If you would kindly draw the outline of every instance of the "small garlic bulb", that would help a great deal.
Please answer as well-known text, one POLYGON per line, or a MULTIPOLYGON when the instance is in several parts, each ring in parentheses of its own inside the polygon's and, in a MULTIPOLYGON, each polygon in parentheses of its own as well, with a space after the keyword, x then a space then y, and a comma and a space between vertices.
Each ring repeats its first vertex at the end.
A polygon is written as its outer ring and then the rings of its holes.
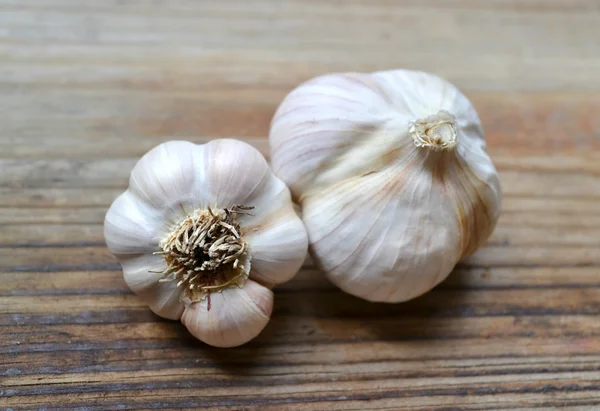
POLYGON ((273 305, 272 286, 290 280, 300 268, 306 256, 308 242, 305 228, 294 210, 289 190, 281 180, 274 176, 262 155, 250 145, 236 140, 222 139, 201 146, 182 141, 171 141, 157 146, 142 157, 131 172, 128 190, 117 198, 108 211, 105 219, 104 234, 109 249, 121 262, 126 283, 158 316, 181 321, 195 337, 213 346, 226 347, 241 345, 258 335, 269 321, 273 305))
POLYGON ((501 190, 497 173, 488 155, 479 118, 468 99, 451 84, 431 74, 405 70, 394 70, 369 74, 345 73, 326 75, 309 80, 292 91, 280 105, 271 123, 270 142, 273 171, 290 186, 294 198, 301 206, 313 257, 334 284, 347 292, 371 301, 388 302, 406 301, 425 293, 447 277, 458 261, 472 253, 490 236, 499 216, 501 201, 501 190))

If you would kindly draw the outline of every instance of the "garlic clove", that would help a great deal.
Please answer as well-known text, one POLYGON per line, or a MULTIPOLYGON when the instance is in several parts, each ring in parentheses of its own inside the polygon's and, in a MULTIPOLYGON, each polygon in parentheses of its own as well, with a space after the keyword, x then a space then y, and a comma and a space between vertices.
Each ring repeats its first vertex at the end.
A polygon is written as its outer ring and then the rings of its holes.
POLYGON ((223 208, 238 205, 247 205, 255 207, 255 197, 260 196, 265 186, 274 178, 266 161, 259 151, 248 144, 241 141, 230 139, 222 139, 217 141, 212 141, 202 146, 204 153, 205 180, 203 184, 204 190, 208 190, 212 195, 213 202, 223 208))
POLYGON ((233 347, 241 345, 256 337, 265 327, 271 316, 273 305, 273 294, 271 290, 249 279, 242 287, 227 288, 219 292, 213 293, 202 301, 187 305, 181 320, 191 334, 203 342, 216 347, 233 347))
POLYGON ((158 210, 163 210, 173 206, 174 201, 189 197, 198 177, 196 170, 195 163, 195 150, 199 147, 192 143, 184 141, 169 141, 153 148, 140 159, 134 167, 131 173, 129 183, 129 190, 142 201, 158 210))
POLYGON ((184 310, 184 305, 181 299, 181 290, 177 285, 177 281, 160 281, 164 277, 162 271, 167 267, 162 256, 153 254, 141 254, 143 255, 121 257, 121 262, 125 281, 130 289, 145 302, 154 313, 164 318, 175 320, 179 320, 184 310))
POLYGON ((260 195, 250 199, 249 203, 263 212, 254 214, 251 209, 248 214, 240 216, 240 221, 243 226, 244 237, 248 244, 252 254, 252 267, 250 278, 263 284, 271 286, 288 281, 298 272, 302 265, 308 249, 308 239, 304 225, 296 213, 291 198, 290 192, 282 181, 273 177, 265 186, 260 195))
POLYGON ((114 201, 106 215, 104 226, 104 235, 109 251, 118 255, 137 254, 158 251, 158 239, 161 235, 162 225, 156 217, 156 211, 141 203, 136 198, 129 190, 122 194, 114 201))
POLYGON ((287 281, 294 277, 303 264, 308 248, 308 241, 305 227, 297 217, 291 206, 287 213, 281 213, 277 216, 264 220, 258 225, 249 227, 245 236, 252 254, 252 269, 250 273, 250 278, 263 284, 276 285, 287 281))

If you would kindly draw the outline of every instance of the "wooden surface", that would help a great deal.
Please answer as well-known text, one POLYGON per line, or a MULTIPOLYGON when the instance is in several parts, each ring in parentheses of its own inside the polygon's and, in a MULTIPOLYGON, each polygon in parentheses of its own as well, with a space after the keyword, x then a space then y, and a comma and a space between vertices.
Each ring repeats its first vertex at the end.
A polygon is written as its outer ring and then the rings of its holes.
POLYGON ((596 0, 222 0, 218 1, 118 0, 0 0, 0 409, 95 410, 226 408, 241 410, 484 410, 525 409, 600 410, 600 2, 596 0), (280 99, 301 80, 331 71, 365 71, 401 67, 435 72, 454 82, 472 99, 484 123, 491 154, 500 171, 505 194, 502 218, 491 240, 435 290, 413 302, 397 305, 369 304, 335 290, 309 262, 295 280, 278 288, 273 319, 258 339, 238 349, 214 350, 193 340, 181 324, 158 319, 126 288, 118 265, 103 244, 102 223, 107 206, 126 187, 128 174, 137 158, 157 143, 176 137, 200 142, 219 137, 242 137, 266 153, 268 121, 280 99))

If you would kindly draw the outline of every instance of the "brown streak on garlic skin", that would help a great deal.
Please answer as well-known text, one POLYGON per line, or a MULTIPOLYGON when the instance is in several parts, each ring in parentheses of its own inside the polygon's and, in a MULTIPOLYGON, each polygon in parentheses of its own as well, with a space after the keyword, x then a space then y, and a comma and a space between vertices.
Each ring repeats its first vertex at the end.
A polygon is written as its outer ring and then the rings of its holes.
POLYGON ((441 110, 439 113, 411 123, 409 131, 412 136, 417 147, 432 150, 428 155, 434 164, 432 168, 432 183, 438 184, 442 191, 455 201, 457 217, 460 229, 461 247, 461 259, 467 257, 480 247, 487 239, 493 230, 494 226, 487 204, 480 194, 481 185, 476 187, 475 183, 480 181, 470 168, 460 157, 455 149, 458 143, 458 132, 453 115, 441 110), (452 167, 457 180, 445 178, 452 167), (464 195, 469 201, 463 201, 464 195))
POLYGON ((177 281, 177 286, 183 288, 188 292, 181 297, 196 303, 208 296, 212 292, 217 292, 230 287, 242 285, 248 274, 247 259, 249 251, 248 246, 243 239, 243 233, 238 221, 238 215, 247 213, 252 207, 239 206, 235 205, 229 209, 215 209, 197 210, 177 225, 167 237, 160 243, 162 251, 156 253, 164 256, 167 267, 162 273, 163 277, 160 281, 177 281))
POLYGON ((495 222, 490 213, 488 205, 481 195, 481 190, 484 183, 478 187, 474 185, 474 182, 480 182, 479 178, 475 175, 469 167, 459 159, 458 165, 465 179, 463 186, 468 193, 476 197, 476 201, 471 203, 470 215, 472 219, 468 235, 468 239, 462 253, 461 258, 466 258, 478 249, 487 239, 491 234, 495 226, 495 222))

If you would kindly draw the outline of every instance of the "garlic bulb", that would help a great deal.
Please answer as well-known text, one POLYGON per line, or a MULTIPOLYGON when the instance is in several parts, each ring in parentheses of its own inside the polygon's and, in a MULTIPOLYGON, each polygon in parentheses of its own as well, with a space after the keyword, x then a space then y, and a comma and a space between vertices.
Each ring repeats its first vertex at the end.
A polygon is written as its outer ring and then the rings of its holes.
POLYGON ((501 191, 497 173, 488 155, 479 118, 468 99, 451 84, 431 74, 405 70, 394 70, 369 74, 345 73, 326 75, 309 80, 292 91, 280 105, 271 123, 270 142, 273 171, 290 186, 294 199, 302 206, 303 220, 308 232, 311 252, 316 262, 336 285, 347 292, 371 301, 388 302, 406 301, 425 293, 447 277, 458 261, 472 253, 490 236, 499 216, 501 201, 501 191))
POLYGON ((228 347, 242 344, 257 336, 269 321, 273 305, 272 286, 290 280, 300 268, 306 256, 308 242, 305 228, 294 210, 289 190, 281 180, 274 176, 262 155, 248 144, 234 140, 222 139, 201 146, 182 141, 171 141, 157 146, 142 157, 131 172, 128 190, 116 199, 106 214, 104 230, 105 239, 109 249, 121 262, 126 283, 157 315, 170 319, 180 319, 195 337, 213 346, 228 347))

